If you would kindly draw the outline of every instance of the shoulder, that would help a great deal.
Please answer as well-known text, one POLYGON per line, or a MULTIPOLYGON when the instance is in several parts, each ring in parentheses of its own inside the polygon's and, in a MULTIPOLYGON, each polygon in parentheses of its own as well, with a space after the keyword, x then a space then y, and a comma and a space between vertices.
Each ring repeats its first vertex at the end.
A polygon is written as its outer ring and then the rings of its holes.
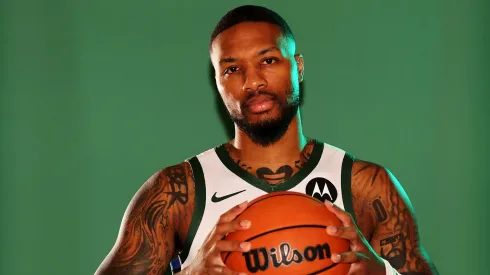
POLYGON ((380 164, 362 160, 355 160, 353 163, 351 184, 352 196, 354 208, 360 212, 364 209, 369 209, 370 215, 375 225, 384 222, 387 218, 389 205, 394 204, 404 207, 405 211, 412 212, 412 206, 408 196, 401 184, 391 171, 386 167, 380 164))
POLYGON ((349 160, 346 163, 345 172, 350 173, 352 191, 360 191, 364 192, 368 189, 379 188, 386 188, 394 185, 398 185, 398 183, 392 172, 386 167, 381 164, 370 161, 357 158, 353 153, 335 145, 325 142, 319 139, 312 139, 318 144, 322 144, 324 149, 333 154, 339 154, 343 155, 344 160, 349 160))
POLYGON ((363 160, 355 159, 352 166, 352 183, 357 187, 372 187, 376 183, 386 184, 386 179, 388 175, 388 170, 383 166, 379 164, 372 162, 363 160))
POLYGON ((136 193, 135 197, 140 197, 150 193, 153 194, 159 194, 163 192, 156 192, 159 190, 163 191, 168 185, 175 184, 182 181, 183 182, 191 178, 192 178, 192 170, 190 165, 187 160, 176 164, 162 168, 154 173, 141 185, 140 189, 136 193))
POLYGON ((351 192, 363 193, 369 189, 387 187, 393 183, 394 175, 384 166, 374 162, 359 159, 352 153, 334 145, 315 139, 316 142, 323 145, 324 150, 328 150, 332 154, 342 154, 344 159, 349 161, 344 163, 345 167, 342 166, 343 172, 350 173, 351 183, 351 192))
POLYGON ((168 200, 167 207, 171 207, 177 202, 185 205, 189 199, 189 197, 194 195, 195 176, 200 173, 195 169, 200 169, 199 159, 205 159, 218 147, 214 147, 192 156, 180 162, 163 168, 157 171, 148 178, 135 195, 135 198, 142 197, 149 198, 164 197, 167 202, 168 200))
POLYGON ((352 186, 353 190, 364 191, 367 189, 383 190, 392 189, 401 189, 397 191, 401 191, 402 187, 390 169, 380 164, 368 161, 355 159, 353 162, 352 169, 352 186))
POLYGON ((135 214, 137 213, 144 214, 151 210, 155 210, 155 207, 160 208, 160 211, 169 211, 179 204, 184 205, 189 201, 189 194, 192 184, 192 172, 189 163, 186 161, 162 168, 154 173, 139 187, 129 204, 126 212, 135 214))
POLYGON ((141 197, 147 194, 166 196, 170 194, 174 196, 179 195, 181 200, 186 200, 187 193, 193 189, 194 177, 196 173, 195 169, 199 166, 199 158, 203 159, 210 155, 217 147, 208 149, 198 154, 192 156, 175 164, 164 167, 154 173, 145 181, 136 194, 135 198, 141 197), (173 190, 172 193, 167 193, 168 189, 173 190))
POLYGON ((355 159, 353 162, 351 176, 351 186, 353 195, 357 195, 357 200, 368 200, 377 197, 390 190, 394 188, 399 188, 397 180, 388 168, 380 164, 368 161, 355 159))

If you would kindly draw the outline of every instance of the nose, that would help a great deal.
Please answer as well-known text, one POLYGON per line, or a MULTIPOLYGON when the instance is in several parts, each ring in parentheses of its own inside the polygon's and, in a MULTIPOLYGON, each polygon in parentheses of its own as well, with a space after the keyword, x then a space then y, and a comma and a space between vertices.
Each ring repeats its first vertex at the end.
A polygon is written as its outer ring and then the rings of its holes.
POLYGON ((245 76, 245 81, 243 87, 242 86, 243 91, 248 93, 257 91, 266 87, 267 87, 267 82, 263 76, 261 74, 259 70, 252 69, 248 69, 245 76))

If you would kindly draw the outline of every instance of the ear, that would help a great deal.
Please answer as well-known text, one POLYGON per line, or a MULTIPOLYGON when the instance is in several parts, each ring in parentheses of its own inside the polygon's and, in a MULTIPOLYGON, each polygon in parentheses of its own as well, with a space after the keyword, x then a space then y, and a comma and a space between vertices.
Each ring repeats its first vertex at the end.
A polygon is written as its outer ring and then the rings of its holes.
POLYGON ((299 82, 300 84, 303 80, 304 74, 304 60, 302 54, 295 54, 294 58, 295 58, 297 64, 298 72, 299 82))

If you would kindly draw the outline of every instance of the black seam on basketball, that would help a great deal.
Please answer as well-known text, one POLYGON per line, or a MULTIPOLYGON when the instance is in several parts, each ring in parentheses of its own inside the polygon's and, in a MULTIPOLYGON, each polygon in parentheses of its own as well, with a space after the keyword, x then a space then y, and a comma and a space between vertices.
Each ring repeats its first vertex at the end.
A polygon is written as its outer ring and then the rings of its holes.
POLYGON ((307 275, 313 275, 318 274, 322 272, 330 269, 338 265, 338 263, 335 263, 331 265, 320 270, 316 271, 312 273, 308 273, 307 275))
POLYGON ((318 203, 323 204, 322 202, 313 197, 307 196, 304 194, 299 194, 291 193, 289 194, 277 194, 269 196, 265 198, 263 198, 255 202, 247 207, 247 208, 252 206, 267 199, 280 196, 295 196, 306 197, 313 200, 318 203))
MULTIPOLYGON (((312 224, 310 225, 306 224, 308 225, 297 225, 279 228, 278 228, 268 231, 261 233, 250 238, 245 240, 244 242, 248 242, 265 235, 279 231, 297 228, 305 228, 303 227, 310 228, 322 228, 326 229, 326 226, 324 225, 316 225, 312 224)), ((228 251, 225 257, 224 262, 226 265, 226 262, 231 252, 228 251)))
MULTIPOLYGON (((270 196, 267 197, 254 202, 254 203, 247 206, 247 209, 257 204, 257 203, 265 201, 265 200, 273 197, 284 196, 294 196, 305 197, 309 199, 313 200, 318 203, 323 205, 323 203, 317 199, 316 198, 307 196, 303 194, 298 194, 293 193, 289 194, 278 194, 270 196)), ((241 213, 234 219, 236 219, 241 216, 242 213, 241 213)))

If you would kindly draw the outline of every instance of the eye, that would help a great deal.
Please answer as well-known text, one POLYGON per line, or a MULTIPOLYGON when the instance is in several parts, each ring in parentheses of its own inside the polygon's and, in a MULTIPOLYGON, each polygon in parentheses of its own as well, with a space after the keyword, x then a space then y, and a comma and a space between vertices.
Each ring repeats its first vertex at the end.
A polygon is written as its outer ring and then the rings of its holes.
POLYGON ((238 67, 236 67, 232 66, 234 67, 230 67, 226 69, 225 68, 224 74, 231 74, 237 71, 238 69, 238 67))
POLYGON ((263 64, 266 63, 264 64, 269 65, 275 63, 277 60, 277 58, 268 58, 264 60, 263 63, 263 64))

